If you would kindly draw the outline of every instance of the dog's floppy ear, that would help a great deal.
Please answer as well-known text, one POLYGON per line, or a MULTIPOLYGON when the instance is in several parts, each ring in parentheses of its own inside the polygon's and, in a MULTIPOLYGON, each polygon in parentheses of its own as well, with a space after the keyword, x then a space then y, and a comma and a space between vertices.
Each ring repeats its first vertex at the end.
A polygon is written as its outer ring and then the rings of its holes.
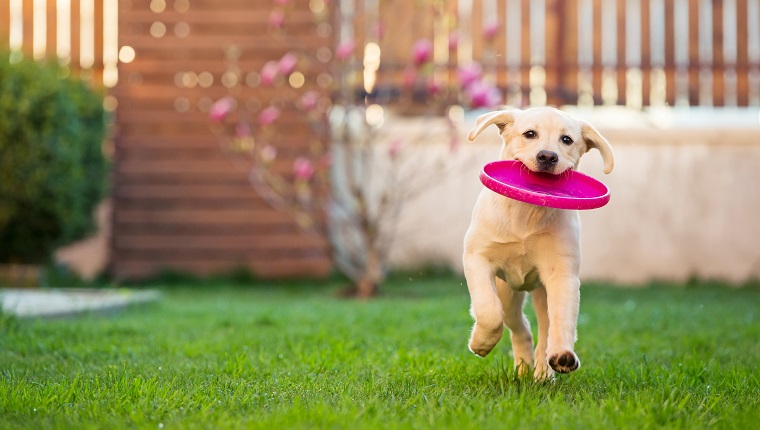
POLYGON ((602 157, 604 165, 604 173, 608 174, 613 170, 614 164, 614 153, 610 144, 593 126, 586 122, 582 122, 582 136, 586 144, 588 149, 594 148, 598 149, 602 157))
POLYGON ((484 114, 478 117, 475 127, 468 133, 468 140, 473 141, 484 129, 493 124, 497 125, 501 132, 508 125, 514 122, 515 110, 503 110, 501 111, 495 111, 484 114))

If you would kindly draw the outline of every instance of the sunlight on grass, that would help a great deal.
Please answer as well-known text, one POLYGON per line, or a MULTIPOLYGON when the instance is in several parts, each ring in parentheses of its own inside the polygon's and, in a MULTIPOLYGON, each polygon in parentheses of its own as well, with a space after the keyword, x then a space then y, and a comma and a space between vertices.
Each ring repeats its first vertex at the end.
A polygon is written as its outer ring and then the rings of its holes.
POLYGON ((621 289, 598 286, 584 286, 577 349, 583 368, 548 385, 517 379, 512 371, 508 338, 487 359, 478 359, 467 351, 466 342, 471 324, 464 281, 453 277, 398 277, 392 280, 379 300, 360 302, 334 298, 338 284, 320 283, 162 287, 166 297, 161 303, 106 316, 93 315, 59 320, 21 320, 0 316, 0 427, 38 428, 137 427, 285 428, 322 427, 380 428, 493 428, 498 427, 565 428, 750 428, 759 418, 760 382, 755 374, 760 357, 759 288, 732 290, 720 287, 621 289))

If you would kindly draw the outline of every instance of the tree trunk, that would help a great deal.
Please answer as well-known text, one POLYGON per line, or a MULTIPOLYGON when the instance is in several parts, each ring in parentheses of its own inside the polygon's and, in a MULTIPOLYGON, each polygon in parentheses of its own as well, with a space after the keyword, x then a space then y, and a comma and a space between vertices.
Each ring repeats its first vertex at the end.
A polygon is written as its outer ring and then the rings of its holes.
POLYGON ((355 297, 363 299, 371 298, 377 295, 378 289, 378 284, 370 279, 365 277, 356 283, 355 292, 355 297))
POLYGON ((384 268, 377 250, 370 247, 366 250, 367 254, 366 258, 366 262, 362 276, 359 279, 355 280, 356 286, 355 297, 365 299, 375 297, 378 293, 379 287, 383 277, 384 268))

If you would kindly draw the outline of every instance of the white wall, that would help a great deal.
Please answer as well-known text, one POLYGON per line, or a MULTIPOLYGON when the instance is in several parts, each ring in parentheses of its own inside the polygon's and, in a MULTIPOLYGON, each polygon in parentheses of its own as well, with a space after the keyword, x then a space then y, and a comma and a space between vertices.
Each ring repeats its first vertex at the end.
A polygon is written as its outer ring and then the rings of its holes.
MULTIPOLYGON (((616 153, 615 171, 604 176, 599 152, 591 151, 582 159, 580 170, 603 181, 611 189, 611 202, 603 208, 582 212, 582 278, 586 280, 608 280, 623 283, 641 283, 652 279, 685 280, 692 276, 738 282, 760 276, 760 131, 756 121, 710 127, 709 122, 679 126, 673 116, 656 115, 648 118, 604 114, 588 115, 576 112, 577 116, 591 120, 610 141, 616 153), (668 122, 667 128, 656 128, 651 122, 663 127, 663 121, 668 122)), ((469 118, 462 129, 458 151, 449 154, 448 143, 433 138, 418 151, 411 151, 409 163, 417 169, 436 174, 440 182, 406 205, 399 226, 400 236, 391 256, 394 267, 416 267, 428 264, 447 264, 461 271, 462 239, 469 223, 471 210, 482 187, 478 179, 480 167, 497 156, 500 141, 495 129, 486 132, 474 143, 467 142, 465 135, 475 118, 469 118), (446 167, 441 169, 432 164, 439 159, 446 159, 446 167)), ((400 129, 440 127, 437 123, 422 119, 398 120, 400 129)), ((757 119, 756 112, 747 117, 757 119)))

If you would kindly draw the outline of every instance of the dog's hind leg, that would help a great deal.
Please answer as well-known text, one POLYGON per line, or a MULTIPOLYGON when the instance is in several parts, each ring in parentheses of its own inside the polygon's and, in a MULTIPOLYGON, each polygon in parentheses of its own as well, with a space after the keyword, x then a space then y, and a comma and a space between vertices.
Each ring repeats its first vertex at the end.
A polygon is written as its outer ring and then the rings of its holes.
POLYGON ((530 374, 533 364, 533 339, 529 323, 523 312, 523 308, 527 293, 523 291, 515 291, 510 288, 505 281, 497 278, 496 283, 497 292, 502 303, 504 315, 504 323, 510 331, 514 361, 514 365, 520 376, 526 375, 530 374))
POLYGON ((503 310, 495 287, 495 276, 487 259, 477 255, 464 255, 464 271, 471 299, 471 313, 475 321, 469 343, 469 349, 478 356, 485 357, 500 340, 503 332, 504 322, 503 310))
POLYGON ((536 313, 538 328, 538 338, 536 344, 534 359, 535 363, 534 377, 537 381, 549 379, 553 377, 554 371, 549 365, 546 357, 546 353, 549 325, 546 290, 543 285, 538 285, 531 293, 532 303, 536 313))

